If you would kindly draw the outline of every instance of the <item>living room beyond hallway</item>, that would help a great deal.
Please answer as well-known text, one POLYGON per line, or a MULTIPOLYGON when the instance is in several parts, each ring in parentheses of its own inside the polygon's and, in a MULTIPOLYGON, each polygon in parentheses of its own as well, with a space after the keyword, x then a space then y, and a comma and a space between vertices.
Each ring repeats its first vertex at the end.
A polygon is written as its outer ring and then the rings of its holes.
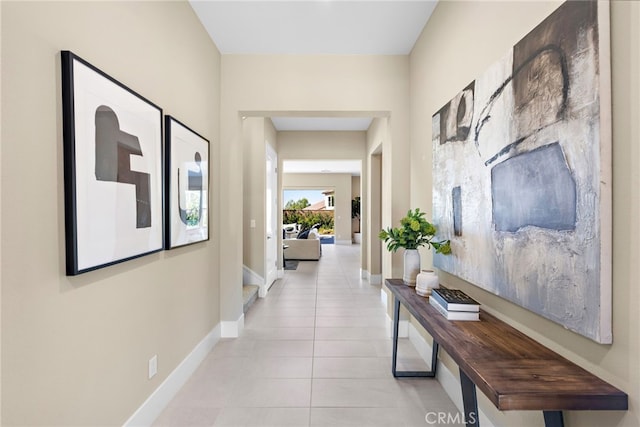
MULTIPOLYGON (((360 245, 325 245, 320 261, 300 261, 296 270, 285 271, 284 278, 275 282, 266 298, 259 299, 246 314, 244 331, 238 339, 222 339, 157 420, 155 426, 426 426, 428 414, 458 414, 457 409, 437 381, 426 379, 394 379, 391 373, 391 342, 385 307, 380 297, 380 287, 360 278, 359 265, 360 245)), ((425 364, 409 341, 404 338, 399 345, 399 369, 424 369, 425 364)))

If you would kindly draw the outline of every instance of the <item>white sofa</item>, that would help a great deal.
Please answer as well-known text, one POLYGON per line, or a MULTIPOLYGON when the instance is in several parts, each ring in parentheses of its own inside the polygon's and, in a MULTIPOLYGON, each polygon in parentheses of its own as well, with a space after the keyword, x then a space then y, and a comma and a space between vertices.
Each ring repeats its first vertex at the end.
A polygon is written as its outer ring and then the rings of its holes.
POLYGON ((289 239, 283 239, 283 243, 285 246, 284 253, 284 259, 299 260, 319 260, 321 253, 321 245, 319 235, 316 229, 310 231, 307 239, 299 239, 295 238, 289 239))

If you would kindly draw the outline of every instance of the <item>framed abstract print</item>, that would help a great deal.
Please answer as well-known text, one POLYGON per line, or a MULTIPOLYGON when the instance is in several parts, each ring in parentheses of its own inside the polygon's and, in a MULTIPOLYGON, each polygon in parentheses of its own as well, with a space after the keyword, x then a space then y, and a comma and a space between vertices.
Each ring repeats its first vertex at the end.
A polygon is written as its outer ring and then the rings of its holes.
POLYGON ((434 218, 444 238, 450 238, 453 256, 434 255, 435 266, 557 323, 598 343, 609 344, 612 340, 612 165, 610 29, 608 2, 568 1, 563 4, 440 109, 432 118, 434 191, 433 198, 434 218))
POLYGON ((68 275, 75 275, 146 255, 163 249, 162 129, 162 109, 97 68, 69 51, 61 51, 62 83, 65 207, 66 269, 68 275))
POLYGON ((165 116, 165 123, 166 134, 165 141, 166 153, 165 162, 166 198, 167 202, 166 207, 166 248, 168 249, 209 240, 208 218, 209 147, 209 141, 171 116, 165 116))

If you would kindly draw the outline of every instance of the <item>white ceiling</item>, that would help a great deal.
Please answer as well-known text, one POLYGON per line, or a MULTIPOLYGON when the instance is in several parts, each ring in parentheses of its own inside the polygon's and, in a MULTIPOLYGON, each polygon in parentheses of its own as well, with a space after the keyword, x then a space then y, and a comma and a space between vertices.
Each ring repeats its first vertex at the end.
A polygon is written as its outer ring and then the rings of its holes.
POLYGON ((363 1, 341 0, 322 0, 256 1, 190 0, 192 7, 222 54, 341 54, 404 55, 409 54, 436 5, 437 0, 375 0, 363 1))
MULTIPOLYGON (((197 16, 222 54, 286 54, 387 55, 405 55, 409 54, 439 0, 296 0, 280 1, 262 0, 256 1, 234 0, 189 0, 197 16)), ((296 130, 305 131, 367 130, 372 119, 359 117, 272 117, 274 127, 280 131, 296 130)), ((360 162, 319 160, 315 161, 286 161, 283 172, 296 173, 326 173, 327 169, 335 173, 349 173, 360 176, 360 162)))
POLYGON ((360 117, 355 118, 351 117, 272 117, 271 119, 276 130, 281 131, 325 131, 329 130, 334 131, 366 131, 371 124, 373 118, 367 117, 364 118, 360 117))
POLYGON ((325 160, 320 159, 316 160, 283 160, 283 173, 341 173, 350 174, 354 176, 359 176, 361 173, 361 162, 357 160, 325 160))
MULTIPOLYGON (((293 0, 283 1, 261 0, 257 1, 235 0, 189 0, 199 19, 222 54, 287 54, 392 55, 404 55, 409 54, 439 0, 293 0)), ((282 117, 272 119, 277 130, 298 130, 302 131, 323 130, 367 130, 372 118, 282 117)))

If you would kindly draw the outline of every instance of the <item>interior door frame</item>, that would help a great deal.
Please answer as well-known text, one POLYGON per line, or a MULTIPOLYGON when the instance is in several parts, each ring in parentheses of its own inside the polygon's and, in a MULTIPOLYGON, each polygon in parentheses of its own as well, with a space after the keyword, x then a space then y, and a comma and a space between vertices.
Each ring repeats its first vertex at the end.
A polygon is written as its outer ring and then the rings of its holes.
POLYGON ((265 244, 265 263, 264 267, 265 277, 265 288, 260 290, 260 297, 266 296, 269 288, 278 277, 278 233, 279 229, 278 224, 278 175, 277 171, 278 163, 278 158, 277 153, 273 147, 265 140, 265 244))

